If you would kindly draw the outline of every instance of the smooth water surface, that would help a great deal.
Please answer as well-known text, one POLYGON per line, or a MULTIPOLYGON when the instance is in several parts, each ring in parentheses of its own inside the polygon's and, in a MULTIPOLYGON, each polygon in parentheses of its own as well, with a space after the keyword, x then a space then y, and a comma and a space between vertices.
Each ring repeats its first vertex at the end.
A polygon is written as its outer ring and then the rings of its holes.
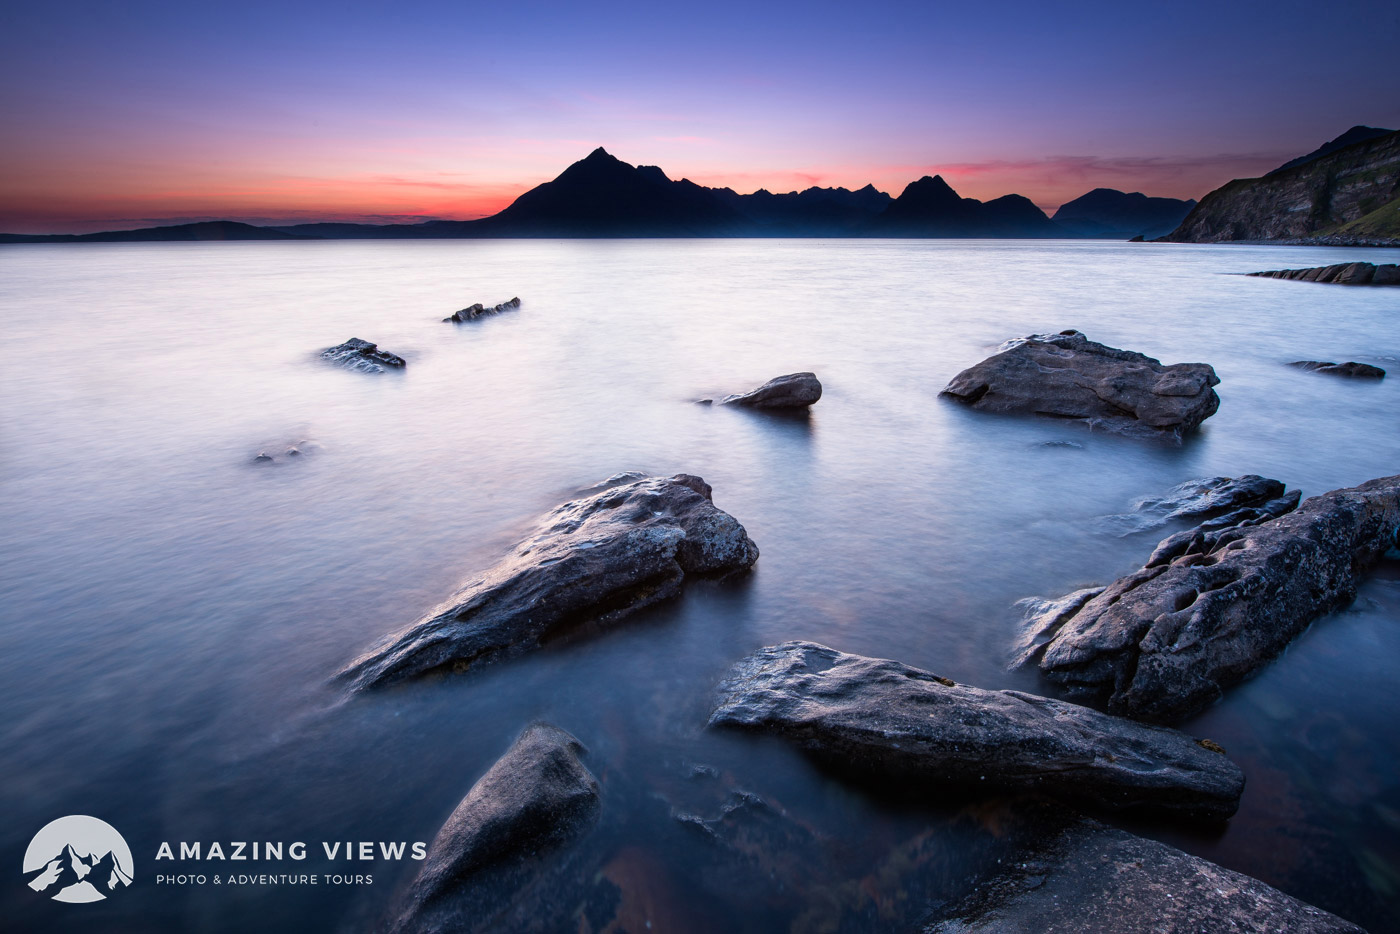
MULTIPOLYGON (((28 929, 357 931, 381 917, 417 863, 375 862, 373 885, 222 888, 155 885, 161 840, 429 840, 463 794, 529 721, 542 717, 578 735, 604 788, 600 865, 630 930, 880 930, 913 923, 966 886, 977 842, 996 822, 937 812, 940 801, 897 803, 825 775, 779 742, 705 731, 712 688, 729 664, 756 648, 794 637, 904 661, 977 686, 1050 691, 1033 673, 1006 671, 1023 597, 1059 595, 1136 569, 1166 531, 1119 538, 1100 518, 1190 478, 1259 472, 1311 495, 1400 471, 1400 291, 1245 278, 1238 272, 1356 260, 1395 262, 1400 251, 1073 242, 713 241, 372 242, 60 245, 0 247, 0 309, 3 313, 0 630, 0 853, 10 868, 0 913, 28 929), (327 679, 381 636, 409 624, 512 546, 541 513, 622 470, 701 474, 762 549, 757 569, 743 579, 693 584, 682 598, 615 627, 482 672, 343 701, 327 679), (1114 438, 1056 421, 985 416, 936 397, 945 382, 1008 338, 1069 328, 1170 362, 1207 361, 1220 373, 1221 410, 1181 447, 1114 438), (32 895, 14 873, 29 838, 47 821, 70 812, 97 815, 122 830, 136 855, 137 885, 97 905, 63 906, 32 895), (732 790, 753 791, 809 836, 795 851, 715 874, 673 813, 715 814, 732 790), (796 370, 815 370, 826 392, 806 421, 692 404, 796 370), (323 366, 315 352, 356 335, 408 358, 406 371, 371 375, 323 366), (1359 360, 1392 370, 1380 384, 1331 378, 1283 366, 1295 359, 1359 360), (455 327, 440 320, 458 307, 520 295, 521 311, 455 327), (816 878, 830 904, 782 880, 816 878)), ((1380 931, 1400 929, 1400 572, 1391 560, 1372 577, 1353 608, 1315 624, 1282 658, 1184 728, 1222 743, 1249 775, 1242 810, 1223 832, 1156 825, 1134 827, 1380 931)), ((208 864, 205 872, 369 871, 308 860, 308 866, 208 864)))

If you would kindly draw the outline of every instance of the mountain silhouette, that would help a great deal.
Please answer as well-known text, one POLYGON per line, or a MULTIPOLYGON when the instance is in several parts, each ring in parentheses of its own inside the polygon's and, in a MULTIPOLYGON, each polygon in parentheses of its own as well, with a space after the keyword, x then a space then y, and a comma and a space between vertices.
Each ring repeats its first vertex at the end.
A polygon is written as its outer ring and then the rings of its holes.
POLYGON ((300 235, 273 228, 256 226, 234 221, 208 221, 193 223, 87 234, 46 235, 41 237, 31 237, 23 235, 0 234, 0 242, 164 242, 250 240, 291 240, 308 239, 307 235, 300 235))
POLYGON ((129 885, 132 880, 118 865, 113 853, 109 852, 101 857, 79 855, 69 843, 60 853, 45 862, 44 866, 30 875, 27 884, 35 891, 54 895, 72 886, 90 885, 100 894, 105 895, 120 886, 129 885))
POLYGON ((1140 236, 1151 239, 1169 233, 1177 227, 1195 205, 1197 201, 1147 196, 1139 192, 1129 193, 1107 188, 1097 188, 1062 205, 1053 216, 1053 220, 1069 236, 1122 239, 1140 236))
POLYGON ((1062 235, 1058 228, 1033 202, 1021 195, 1009 195, 986 202, 959 196, 940 175, 923 177, 907 186, 904 191, 861 231, 870 236, 905 237, 953 237, 984 238, 991 237, 1044 238, 1062 235))
POLYGON ((1269 177, 1300 165, 1308 163, 1351 145, 1388 135, 1394 130, 1357 125, 1352 127, 1339 136, 1325 143, 1316 150, 1293 159, 1262 176, 1269 177))

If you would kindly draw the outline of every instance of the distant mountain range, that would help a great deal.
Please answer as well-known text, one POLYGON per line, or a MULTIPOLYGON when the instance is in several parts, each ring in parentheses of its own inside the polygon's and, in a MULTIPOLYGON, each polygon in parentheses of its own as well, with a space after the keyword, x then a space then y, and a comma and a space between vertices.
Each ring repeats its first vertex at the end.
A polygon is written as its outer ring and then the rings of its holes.
POLYGON ((221 221, 79 235, 0 235, 0 243, 319 239, 574 238, 621 237, 828 237, 1027 238, 1156 236, 1173 228, 1195 203, 1098 189, 1062 207, 1053 220, 1023 195, 1011 194, 985 202, 960 196, 939 176, 926 176, 908 185, 897 199, 868 185, 860 189, 816 188, 776 195, 763 189, 743 196, 728 188, 708 188, 684 179, 672 180, 658 166, 632 166, 599 148, 552 180, 527 191, 499 214, 473 221, 436 221, 407 225, 320 223, 267 227, 221 221))
POLYGON ((1204 196, 1177 229, 1162 239, 1179 242, 1281 241, 1341 244, 1400 245, 1400 132, 1358 125, 1310 153, 1289 162, 1259 178, 1234 180, 1204 196))

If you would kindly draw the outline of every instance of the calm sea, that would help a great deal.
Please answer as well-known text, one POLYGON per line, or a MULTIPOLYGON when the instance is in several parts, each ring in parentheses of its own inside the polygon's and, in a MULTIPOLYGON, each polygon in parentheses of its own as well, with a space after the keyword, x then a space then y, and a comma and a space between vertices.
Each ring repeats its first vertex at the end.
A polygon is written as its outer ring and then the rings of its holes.
MULTIPOLYGON (((417 863, 205 864, 205 872, 373 872, 372 886, 156 886, 161 841, 428 841, 469 787, 530 720, 544 718, 578 735, 605 790, 598 871, 621 893, 620 917, 661 930, 862 930, 906 926, 966 885, 968 836, 996 830, 939 810, 940 797, 903 805, 827 776, 779 743, 705 731, 711 690, 728 665, 757 647, 796 637, 907 662, 972 685, 1049 691, 1033 674, 1005 670, 1023 596, 1056 596, 1136 569, 1167 530, 1122 538, 1102 518, 1187 479, 1259 472, 1311 495, 1400 471, 1400 292, 1244 278, 1237 273, 1362 259, 1395 263, 1400 251, 1067 242, 685 241, 127 244, 0 247, 3 449, 0 453, 0 866, 0 914, 25 930, 348 931, 381 914, 417 863), (691 586, 684 597, 613 628, 480 673, 341 702, 326 679, 380 637, 413 621, 510 548, 538 516, 592 484, 623 470, 700 474, 762 549, 747 579, 691 586), (1054 421, 986 417, 936 398, 946 381, 1008 338, 1069 328, 1170 362, 1207 361, 1220 373, 1221 410, 1181 448, 1119 439, 1054 421), (122 831, 136 855, 136 885, 98 905, 60 905, 32 895, 17 872, 27 840, 47 821, 68 813, 97 815, 122 831), (735 788, 759 795, 811 842, 781 857, 757 848, 727 874, 693 870, 719 860, 673 814, 713 816, 735 788), (691 404, 795 370, 815 370, 826 390, 808 421, 691 404), (408 358, 406 372, 369 375, 322 366, 315 352, 355 335, 408 358), (1380 384, 1331 378, 1284 367, 1298 359, 1371 362, 1393 372, 1380 384), (456 308, 521 296, 522 310, 465 326, 440 323, 456 308), (798 883, 820 879, 826 903, 798 883)), ((1222 743, 1249 776, 1240 814, 1219 834, 1151 823, 1134 827, 1383 932, 1400 918, 1400 561, 1374 574, 1351 609, 1317 623, 1276 662, 1184 728, 1222 743)))

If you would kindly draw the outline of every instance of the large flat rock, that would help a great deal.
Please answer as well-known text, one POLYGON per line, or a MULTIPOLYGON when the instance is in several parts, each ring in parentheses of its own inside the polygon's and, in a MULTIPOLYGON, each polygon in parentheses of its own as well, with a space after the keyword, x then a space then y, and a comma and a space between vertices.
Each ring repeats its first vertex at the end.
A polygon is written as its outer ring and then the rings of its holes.
POLYGON ((1366 934, 1359 926, 1296 899, 1264 883, 1157 842, 1148 840, 1086 820, 1074 822, 1021 854, 946 913, 947 917, 926 927, 925 934, 1215 934, 1366 934))
POLYGON ((1223 820, 1235 812, 1244 784, 1243 773, 1219 748, 1168 728, 1144 725, 1065 702, 1013 691, 990 691, 964 685, 898 662, 848 654, 811 642, 791 642, 763 649, 737 664, 722 684, 710 725, 740 727, 780 734, 820 760, 882 778, 962 790, 1027 790, 1117 809, 1139 809, 1223 820))
POLYGON ((1316 267, 1262 271, 1246 274, 1252 277, 1263 277, 1346 285, 1400 285, 1400 264, 1374 264, 1363 262, 1352 262, 1316 267))
POLYGON ((1191 715, 1218 699, 1224 691, 1272 659, 1313 621, 1352 602, 1363 576, 1395 542, 1400 525, 1400 476, 1391 476, 1308 499, 1297 509, 1274 518, 1265 512, 1229 526, 1214 522, 1164 539, 1143 568, 1100 590, 1082 591, 1046 606, 1030 622, 1035 634, 1023 661, 1037 661, 1042 671, 1076 697, 1105 705, 1110 712, 1165 723, 1191 715))
POLYGON ((536 724, 525 730, 509 750, 474 784, 433 839, 420 872, 409 887, 395 923, 395 931, 474 930, 490 919, 488 909, 509 903, 516 890, 528 883, 543 860, 591 827, 600 812, 599 783, 579 758, 586 750, 571 734, 549 724, 536 724))
POLYGON ((710 486, 691 474, 660 478, 628 474, 613 478, 592 494, 560 506, 545 517, 533 534, 482 576, 469 582, 447 603, 349 665, 339 676, 357 690, 380 686, 437 671, 460 671, 537 648, 543 639, 586 624, 604 625, 679 593, 686 578, 722 574, 752 566, 760 552, 737 520, 713 504, 710 486))
POLYGON ((1033 414, 1081 421, 1096 429, 1147 437, 1165 437, 1176 441, 1216 411, 1220 401, 1213 388, 1219 381, 1212 367, 1200 363, 1164 364, 1140 353, 1112 348, 1089 340, 1083 333, 1071 330, 1051 335, 1035 335, 1007 343, 999 353, 959 373, 941 393, 984 412, 1033 414))

